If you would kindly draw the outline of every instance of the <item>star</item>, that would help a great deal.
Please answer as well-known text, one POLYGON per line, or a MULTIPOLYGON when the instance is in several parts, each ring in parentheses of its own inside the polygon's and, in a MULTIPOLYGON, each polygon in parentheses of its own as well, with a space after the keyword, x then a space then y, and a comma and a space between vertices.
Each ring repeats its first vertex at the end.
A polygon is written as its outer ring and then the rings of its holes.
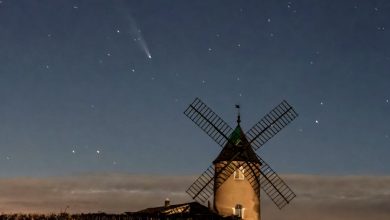
POLYGON ((389 99, 386 99, 386 103, 389 103, 389 99))
POLYGON ((100 150, 96 150, 96 153, 99 154, 100 154, 100 150))
POLYGON ((271 18, 268 18, 267 21, 269 24, 271 22, 271 18))
POLYGON ((78 9, 78 7, 79 6, 75 5, 74 4, 73 9, 78 9))
POLYGON ((132 72, 136 72, 135 71, 134 67, 133 69, 131 69, 132 72))
POLYGON ((74 150, 72 150, 72 154, 75 154, 77 152, 74 150))
POLYGON ((204 80, 202 80, 202 83, 205 84, 207 82, 204 80))
POLYGON ((118 29, 115 31, 118 33, 120 33, 120 30, 118 29))
POLYGON ((321 100, 320 105, 324 105, 324 101, 323 103, 321 100))
POLYGON ((315 123, 318 124, 319 124, 319 120, 315 120, 315 123))
POLYGON ((211 52, 212 50, 212 48, 208 48, 208 51, 211 52))
POLYGON ((111 53, 108 53, 105 55, 110 56, 111 56, 111 53))

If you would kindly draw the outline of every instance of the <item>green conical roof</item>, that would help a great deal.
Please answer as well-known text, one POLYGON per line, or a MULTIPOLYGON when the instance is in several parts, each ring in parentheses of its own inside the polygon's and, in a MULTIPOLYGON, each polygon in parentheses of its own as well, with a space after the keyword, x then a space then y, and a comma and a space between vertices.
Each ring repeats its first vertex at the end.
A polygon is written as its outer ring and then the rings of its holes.
POLYGON ((244 151, 243 153, 235 158, 234 161, 242 161, 255 162, 260 163, 260 162, 251 146, 249 145, 249 141, 248 141, 239 124, 238 124, 236 128, 234 130, 230 135, 229 137, 229 141, 224 147, 218 156, 213 162, 213 163, 217 163, 223 161, 230 161, 231 159, 234 155, 242 150, 244 151))

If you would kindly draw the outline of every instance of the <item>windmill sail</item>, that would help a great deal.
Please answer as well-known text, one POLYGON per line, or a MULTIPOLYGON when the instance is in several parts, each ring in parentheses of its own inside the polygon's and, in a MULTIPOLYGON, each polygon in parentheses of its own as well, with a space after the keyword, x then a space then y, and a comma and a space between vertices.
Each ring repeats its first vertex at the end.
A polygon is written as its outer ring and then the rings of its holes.
POLYGON ((208 199, 209 197, 213 195, 214 185, 214 174, 215 170, 213 165, 212 165, 207 168, 205 172, 202 173, 196 180, 186 191, 192 198, 202 203, 205 203, 208 199))
POLYGON ((250 139, 250 143, 254 150, 256 150, 259 148, 275 135, 292 121, 299 115, 295 111, 292 106, 288 104, 284 99, 283 101, 265 116, 246 133, 246 136, 250 139))
POLYGON ((259 180, 261 173, 259 167, 260 165, 255 163, 249 162, 245 162, 245 165, 244 163, 243 168, 250 172, 245 172, 244 174, 246 179, 248 180, 256 194, 260 196, 260 178, 259 180))
POLYGON ((271 199, 279 209, 281 209, 291 201, 296 196, 295 194, 287 185, 276 173, 264 160, 259 157, 258 157, 261 162, 261 167, 259 171, 261 174, 259 177, 260 185, 261 187, 265 192, 271 199))
POLYGON ((228 141, 228 136, 232 133, 233 129, 197 97, 192 104, 190 104, 188 108, 183 113, 189 118, 204 131, 218 144, 223 147, 228 141))

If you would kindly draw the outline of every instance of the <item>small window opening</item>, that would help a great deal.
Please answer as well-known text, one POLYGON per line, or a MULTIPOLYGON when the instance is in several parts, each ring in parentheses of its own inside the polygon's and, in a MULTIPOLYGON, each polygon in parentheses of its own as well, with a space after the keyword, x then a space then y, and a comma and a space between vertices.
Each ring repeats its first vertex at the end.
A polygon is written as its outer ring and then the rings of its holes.
POLYGON ((237 180, 244 180, 244 175, 245 169, 241 166, 240 165, 239 169, 237 169, 234 173, 234 179, 237 180))
POLYGON ((244 219, 244 214, 245 208, 243 208, 241 204, 237 204, 233 209, 232 207, 233 211, 233 215, 237 217, 239 219, 244 219))

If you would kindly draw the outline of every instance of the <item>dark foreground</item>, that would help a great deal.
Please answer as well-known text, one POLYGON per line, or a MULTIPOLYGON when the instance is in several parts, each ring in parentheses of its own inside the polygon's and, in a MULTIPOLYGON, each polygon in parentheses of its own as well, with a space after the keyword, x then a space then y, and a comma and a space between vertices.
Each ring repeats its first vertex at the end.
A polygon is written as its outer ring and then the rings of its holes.
POLYGON ((32 214, 22 214, 0 215, 0 220, 70 220, 227 220, 240 219, 234 216, 228 217, 223 217, 217 214, 212 210, 208 207, 206 207, 196 202, 187 203, 171 205, 168 200, 166 200, 164 206, 148 208, 135 212, 126 212, 122 214, 91 213, 85 214, 71 214, 65 213, 44 215, 32 214))
POLYGON ((196 215, 181 215, 167 216, 139 215, 134 213, 118 214, 93 213, 87 214, 71 214, 64 213, 60 214, 51 214, 47 215, 39 214, 1 214, 0 217, 1 220, 220 220, 224 219, 225 220, 231 220, 239 218, 232 217, 224 218, 220 216, 216 215, 206 215, 202 214, 196 215))

